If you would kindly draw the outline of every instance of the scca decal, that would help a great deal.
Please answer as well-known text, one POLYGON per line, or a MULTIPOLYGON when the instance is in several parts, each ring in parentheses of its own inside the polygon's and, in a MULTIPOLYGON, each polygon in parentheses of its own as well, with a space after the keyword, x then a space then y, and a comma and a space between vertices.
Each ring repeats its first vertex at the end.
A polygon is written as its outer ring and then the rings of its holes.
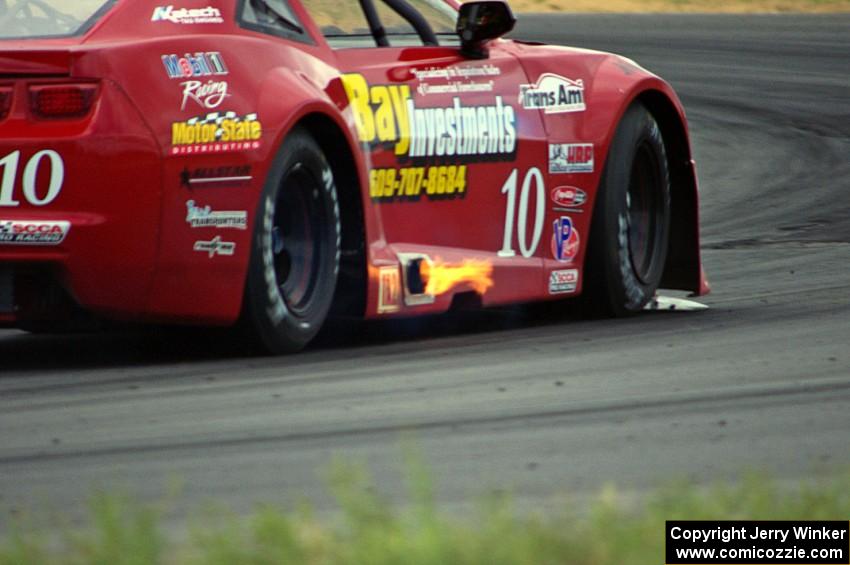
POLYGON ((558 270, 550 272, 549 287, 550 294, 572 293, 576 291, 578 279, 578 269, 568 269, 566 270, 558 270))
POLYGON ((463 106, 460 97, 454 97, 451 106, 417 108, 408 85, 369 85, 364 77, 357 73, 342 75, 341 79, 352 109, 359 138, 363 143, 383 143, 393 146, 395 154, 401 158, 422 159, 437 157, 456 157, 469 162, 479 157, 496 156, 511 158, 516 148, 516 119, 514 107, 504 103, 501 96, 496 96, 492 105, 463 106))
POLYGON ((37 245, 57 245, 63 242, 70 229, 70 221, 52 221, 0 220, 0 244, 37 245))

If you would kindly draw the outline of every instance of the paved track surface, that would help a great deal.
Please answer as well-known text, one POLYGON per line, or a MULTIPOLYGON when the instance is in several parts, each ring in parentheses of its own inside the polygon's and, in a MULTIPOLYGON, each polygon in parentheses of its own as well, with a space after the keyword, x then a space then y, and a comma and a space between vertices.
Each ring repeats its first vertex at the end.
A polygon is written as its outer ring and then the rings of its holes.
POLYGON ((849 17, 555 16, 522 18, 516 36, 623 53, 672 81, 688 108, 701 177, 705 265, 715 288, 705 312, 651 313, 619 322, 558 319, 534 309, 517 309, 404 324, 372 324, 292 358, 241 358, 214 334, 192 339, 178 333, 57 338, 0 332, 0 530, 11 515, 37 505, 76 515, 92 488, 120 487, 144 497, 160 495, 174 476, 184 480, 182 509, 213 498, 241 512, 260 502, 291 503, 306 497, 325 509, 330 505, 322 476, 334 454, 369 462, 383 491, 401 498, 402 436, 413 437, 434 472, 440 500, 449 505, 492 490, 512 490, 523 504, 540 505, 559 493, 592 493, 609 481, 636 493, 678 476, 703 482, 738 477, 745 469, 766 469, 785 480, 833 473, 850 467, 850 99, 849 17))

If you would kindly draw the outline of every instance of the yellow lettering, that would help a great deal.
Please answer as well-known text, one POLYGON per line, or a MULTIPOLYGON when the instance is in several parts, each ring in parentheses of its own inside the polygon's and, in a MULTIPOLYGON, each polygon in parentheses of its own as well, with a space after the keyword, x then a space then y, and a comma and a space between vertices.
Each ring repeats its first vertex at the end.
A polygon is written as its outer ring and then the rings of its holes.
POLYGON ((466 165, 462 165, 458 167, 456 179, 455 180, 458 193, 464 193, 466 188, 466 165))
POLYGON ((377 106, 374 115, 378 139, 382 142, 396 141, 396 135, 395 118, 392 105, 390 98, 389 89, 394 89, 394 87, 380 86, 375 86, 371 88, 371 101, 373 106, 377 106))
POLYGON ((221 134, 219 140, 225 142, 233 141, 233 122, 230 120, 225 120, 220 124, 221 130, 221 134))
POLYGON ((359 139, 364 142, 371 142, 375 137, 375 125, 374 118, 369 101, 369 87, 364 77, 360 73, 341 74, 341 80, 353 112, 356 127, 359 135, 359 139))
POLYGON ((181 145, 186 143, 188 126, 183 123, 172 123, 172 145, 181 145))
POLYGON ((408 152, 410 144, 410 126, 407 109, 407 101, 410 97, 410 88, 407 84, 390 89, 393 107, 399 127, 398 141, 395 147, 395 155, 404 155, 408 152))

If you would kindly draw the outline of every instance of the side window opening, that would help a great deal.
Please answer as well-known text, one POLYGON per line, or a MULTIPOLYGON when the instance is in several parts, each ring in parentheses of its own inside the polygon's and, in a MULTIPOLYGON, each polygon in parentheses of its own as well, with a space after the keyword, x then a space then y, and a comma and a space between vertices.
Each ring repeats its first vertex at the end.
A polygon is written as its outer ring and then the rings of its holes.
POLYGON ((302 4, 312 17, 331 46, 336 48, 347 47, 406 45, 435 45, 439 43, 454 43, 455 37, 454 28, 456 13, 441 0, 364 0, 341 3, 337 0, 302 0, 302 4))
POLYGON ((285 0, 242 0, 238 11, 240 24, 246 28, 290 39, 306 42, 312 42, 297 16, 285 0))

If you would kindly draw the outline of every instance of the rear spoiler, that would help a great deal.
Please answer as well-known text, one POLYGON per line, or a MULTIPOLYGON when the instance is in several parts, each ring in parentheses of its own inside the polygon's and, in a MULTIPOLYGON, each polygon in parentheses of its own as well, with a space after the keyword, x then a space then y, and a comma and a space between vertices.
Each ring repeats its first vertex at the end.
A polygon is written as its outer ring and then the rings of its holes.
POLYGON ((0 48, 0 76, 24 76, 35 75, 70 76, 74 55, 70 49, 45 48, 41 49, 8 49, 0 48))

